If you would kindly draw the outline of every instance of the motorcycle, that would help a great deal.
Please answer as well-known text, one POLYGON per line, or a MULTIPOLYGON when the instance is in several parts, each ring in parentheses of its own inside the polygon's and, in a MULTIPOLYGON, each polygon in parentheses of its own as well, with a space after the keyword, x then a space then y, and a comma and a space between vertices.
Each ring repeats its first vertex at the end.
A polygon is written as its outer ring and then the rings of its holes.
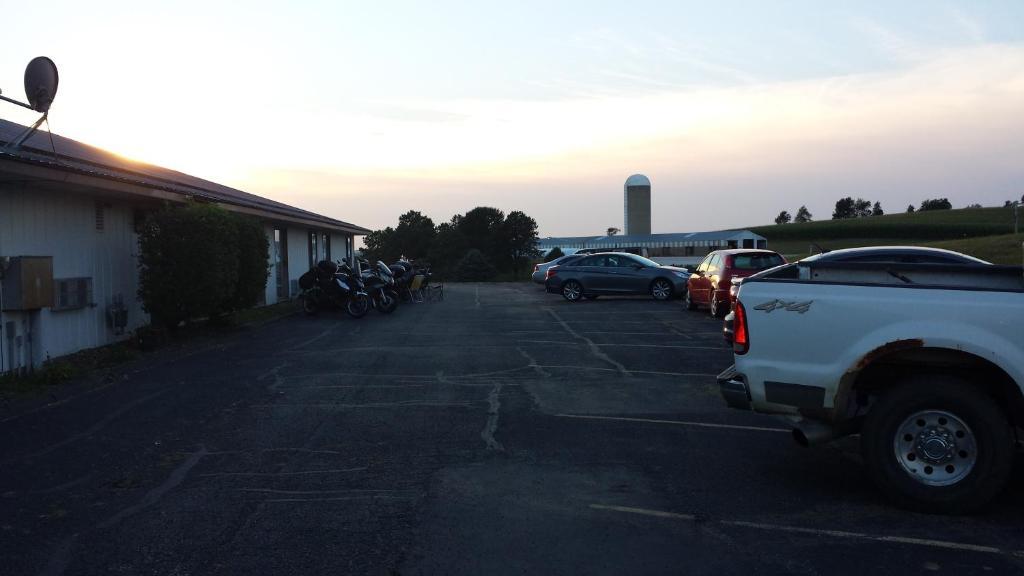
POLYGON ((309 315, 315 314, 321 309, 327 307, 343 308, 352 318, 360 318, 366 315, 370 307, 369 298, 361 278, 346 265, 339 267, 337 263, 325 260, 320 262, 299 278, 299 283, 302 290, 299 296, 304 312, 309 315))
POLYGON ((366 270, 362 275, 370 301, 371 306, 379 312, 385 314, 390 314, 396 309, 399 301, 399 294, 394 290, 395 280, 389 268, 382 262, 378 261, 375 267, 370 267, 367 262, 366 270))

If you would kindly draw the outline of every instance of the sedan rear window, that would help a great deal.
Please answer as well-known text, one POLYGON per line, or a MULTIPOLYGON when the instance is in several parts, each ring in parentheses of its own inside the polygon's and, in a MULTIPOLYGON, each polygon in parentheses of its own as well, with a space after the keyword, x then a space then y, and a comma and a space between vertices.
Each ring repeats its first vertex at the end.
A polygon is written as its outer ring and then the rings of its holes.
POLYGON ((733 256, 733 268, 744 270, 758 270, 770 268, 784 264, 785 262, 782 257, 776 254, 742 254, 733 256))

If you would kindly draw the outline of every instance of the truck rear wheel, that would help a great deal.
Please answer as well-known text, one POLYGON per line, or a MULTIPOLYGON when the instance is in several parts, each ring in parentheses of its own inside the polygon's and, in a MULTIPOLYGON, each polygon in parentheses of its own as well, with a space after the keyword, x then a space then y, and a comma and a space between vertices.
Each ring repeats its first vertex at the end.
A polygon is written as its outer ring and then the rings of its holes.
POLYGON ((1013 456, 1013 436, 1006 415, 991 397, 969 382, 952 376, 935 374, 910 377, 881 397, 866 415, 860 440, 868 473, 876 485, 898 505, 924 512, 950 514, 968 513, 983 507, 1006 486, 1011 472, 1013 456))

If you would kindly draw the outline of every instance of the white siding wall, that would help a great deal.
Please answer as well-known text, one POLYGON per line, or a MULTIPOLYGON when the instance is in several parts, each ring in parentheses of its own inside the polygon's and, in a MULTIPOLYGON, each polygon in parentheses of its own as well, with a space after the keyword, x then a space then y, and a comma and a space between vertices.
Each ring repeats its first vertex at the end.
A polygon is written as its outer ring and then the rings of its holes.
MULTIPOLYGON (((149 319, 137 298, 138 280, 138 240, 134 230, 134 212, 132 204, 124 200, 99 199, 105 204, 103 230, 98 230, 96 223, 96 198, 84 194, 47 192, 9 185, 0 185, 0 256, 52 256, 55 279, 81 277, 92 278, 93 306, 57 312, 47 308, 34 312, 0 312, 0 344, 3 348, 0 372, 28 364, 28 345, 20 346, 12 360, 8 351, 6 321, 15 322, 15 335, 26 337, 25 322, 31 320, 33 336, 32 363, 37 366, 48 357, 55 357, 129 338, 132 331, 148 323, 149 319), (123 335, 117 336, 106 324, 107 307, 119 294, 128 310, 128 324, 123 335)), ((289 285, 309 269, 309 230, 304 227, 288 227, 287 232, 287 250, 289 285)), ((271 266, 265 292, 267 305, 278 302, 274 264, 274 224, 265 224, 264 229, 270 244, 271 266)), ((346 258, 346 235, 334 232, 331 236, 332 259, 346 258)), ((319 258, 323 257, 324 243, 318 242, 319 258)))
MULTIPOLYGON (((128 337, 130 331, 147 323, 148 319, 137 299, 137 238, 133 226, 133 208, 125 202, 104 199, 104 230, 96 228, 96 199, 83 195, 57 193, 4 186, 0 188, 0 256, 53 256, 54 278, 92 277, 93 302, 96 306, 66 311, 52 311, 48 308, 32 313, 0 313, 0 322, 16 321, 20 335, 24 318, 31 314, 33 327, 33 362, 37 365, 46 359, 105 344, 128 337), (106 309, 115 295, 120 295, 128 309, 128 325, 124 335, 118 337, 106 324, 106 309)), ((9 359, 5 358, 5 370, 11 367, 9 359)), ((5 334, 2 343, 7 354, 5 334)))

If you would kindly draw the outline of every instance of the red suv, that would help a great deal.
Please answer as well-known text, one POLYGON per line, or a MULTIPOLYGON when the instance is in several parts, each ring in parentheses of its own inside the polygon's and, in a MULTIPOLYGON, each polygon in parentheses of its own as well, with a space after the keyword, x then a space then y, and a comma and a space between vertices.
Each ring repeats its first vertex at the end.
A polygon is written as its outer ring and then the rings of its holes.
POLYGON ((729 249, 711 252, 699 265, 688 281, 685 303, 687 309, 692 310, 699 306, 707 306, 713 316, 724 317, 731 308, 732 300, 730 293, 732 278, 742 278, 763 270, 785 264, 786 260, 776 252, 757 249, 729 249))

